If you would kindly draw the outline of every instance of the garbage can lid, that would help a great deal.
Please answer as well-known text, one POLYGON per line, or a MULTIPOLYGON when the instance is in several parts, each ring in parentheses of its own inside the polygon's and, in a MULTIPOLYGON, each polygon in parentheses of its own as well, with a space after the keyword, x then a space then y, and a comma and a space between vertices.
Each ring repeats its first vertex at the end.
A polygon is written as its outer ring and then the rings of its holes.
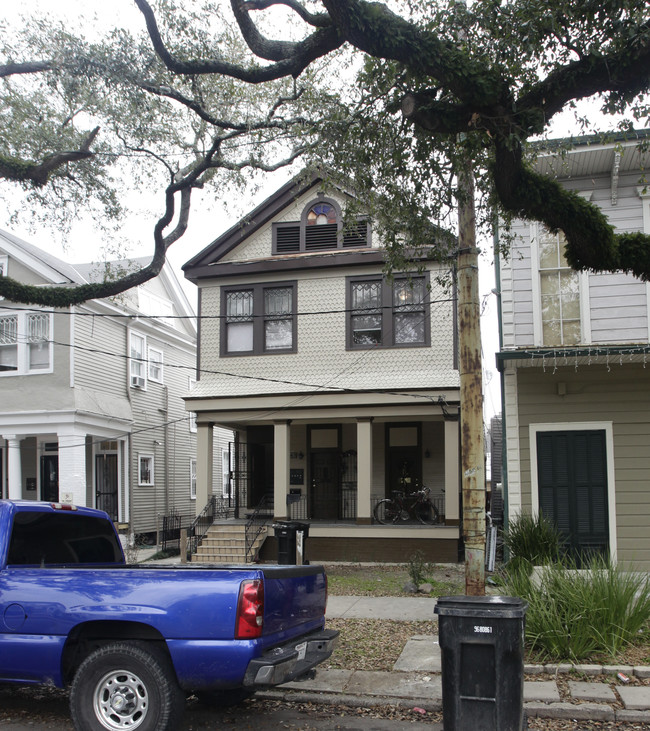
POLYGON ((451 596, 438 598, 433 612, 443 616, 486 617, 519 618, 525 616, 528 606, 526 601, 517 597, 489 595, 491 596, 451 596))

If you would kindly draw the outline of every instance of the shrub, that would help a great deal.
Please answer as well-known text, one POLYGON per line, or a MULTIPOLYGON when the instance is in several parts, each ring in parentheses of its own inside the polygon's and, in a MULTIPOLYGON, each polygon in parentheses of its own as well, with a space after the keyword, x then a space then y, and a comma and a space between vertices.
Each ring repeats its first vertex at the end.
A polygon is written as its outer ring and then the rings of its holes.
POLYGON ((550 563, 558 560, 562 544, 562 536, 555 524, 548 520, 540 513, 535 517, 529 514, 522 513, 512 519, 503 534, 504 545, 509 550, 511 561, 514 557, 519 562, 527 562, 531 565, 538 565, 550 563))
POLYGON ((526 618, 526 642, 530 649, 549 659, 576 662, 601 653, 613 658, 625 646, 634 642, 650 617, 650 587, 647 576, 613 565, 601 557, 593 557, 586 569, 578 570, 573 563, 555 563, 544 567, 536 574, 531 575, 521 567, 508 571, 505 578, 507 593, 524 598, 529 604, 526 618))
POLYGON ((427 574, 430 573, 431 567, 429 563, 425 561, 422 552, 417 551, 409 558, 408 567, 409 576, 412 582, 416 587, 425 582, 427 574))

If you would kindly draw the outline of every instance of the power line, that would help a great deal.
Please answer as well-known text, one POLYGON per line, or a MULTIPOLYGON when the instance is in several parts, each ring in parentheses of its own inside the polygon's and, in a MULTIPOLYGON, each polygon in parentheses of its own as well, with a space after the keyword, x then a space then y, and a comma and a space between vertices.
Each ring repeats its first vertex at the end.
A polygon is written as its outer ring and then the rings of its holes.
MULTIPOLYGON (((28 312, 59 315, 72 315, 82 317, 115 319, 163 321, 168 320, 227 320, 228 314, 209 315, 147 315, 140 313, 116 313, 112 314, 106 313, 97 313, 50 309, 22 307, 11 307, 4 305, 0 305, 0 310, 5 310, 11 312, 28 312)), ((337 314, 346 314, 354 312, 361 312, 377 309, 384 310, 388 309, 392 310, 393 306, 381 306, 377 308, 349 308, 283 313, 287 317, 301 317, 337 314)), ((436 300, 422 300, 418 302, 409 303, 407 307, 418 306, 431 306, 458 301, 456 297, 450 297, 436 300)), ((269 318, 267 314, 253 314, 247 317, 251 319, 260 318, 269 318)), ((275 315, 271 317, 280 317, 280 314, 275 315)))

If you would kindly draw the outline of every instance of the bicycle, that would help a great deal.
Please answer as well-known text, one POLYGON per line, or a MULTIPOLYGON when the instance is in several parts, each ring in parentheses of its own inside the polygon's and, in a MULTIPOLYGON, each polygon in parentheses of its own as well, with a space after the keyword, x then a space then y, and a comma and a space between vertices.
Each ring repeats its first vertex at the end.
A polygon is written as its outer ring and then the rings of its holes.
POLYGON ((433 525, 438 523, 440 518, 439 512, 430 497, 430 488, 422 487, 421 489, 407 495, 402 491, 392 491, 392 498, 384 498, 377 503, 373 511, 374 520, 380 524, 397 524, 401 522, 406 522, 412 519, 426 525, 433 525))

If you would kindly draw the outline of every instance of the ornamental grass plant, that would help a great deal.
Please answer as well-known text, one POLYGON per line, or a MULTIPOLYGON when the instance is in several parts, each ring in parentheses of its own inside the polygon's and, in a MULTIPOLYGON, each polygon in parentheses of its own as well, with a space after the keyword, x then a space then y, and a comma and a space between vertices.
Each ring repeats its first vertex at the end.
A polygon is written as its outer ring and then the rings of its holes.
POLYGON ((507 593, 522 598, 528 602, 525 631, 527 648, 544 660, 577 662, 599 656, 613 659, 620 651, 645 638, 644 631, 650 618, 650 585, 647 576, 614 564, 597 555, 579 569, 575 563, 566 559, 549 564, 532 572, 523 563, 515 564, 506 568, 504 580, 507 593))
POLYGON ((542 565, 557 561, 560 556, 562 544, 562 536, 555 524, 547 519, 540 512, 536 517, 526 513, 522 513, 512 518, 503 533, 503 541, 511 560, 518 564, 523 563, 529 566, 542 565))

